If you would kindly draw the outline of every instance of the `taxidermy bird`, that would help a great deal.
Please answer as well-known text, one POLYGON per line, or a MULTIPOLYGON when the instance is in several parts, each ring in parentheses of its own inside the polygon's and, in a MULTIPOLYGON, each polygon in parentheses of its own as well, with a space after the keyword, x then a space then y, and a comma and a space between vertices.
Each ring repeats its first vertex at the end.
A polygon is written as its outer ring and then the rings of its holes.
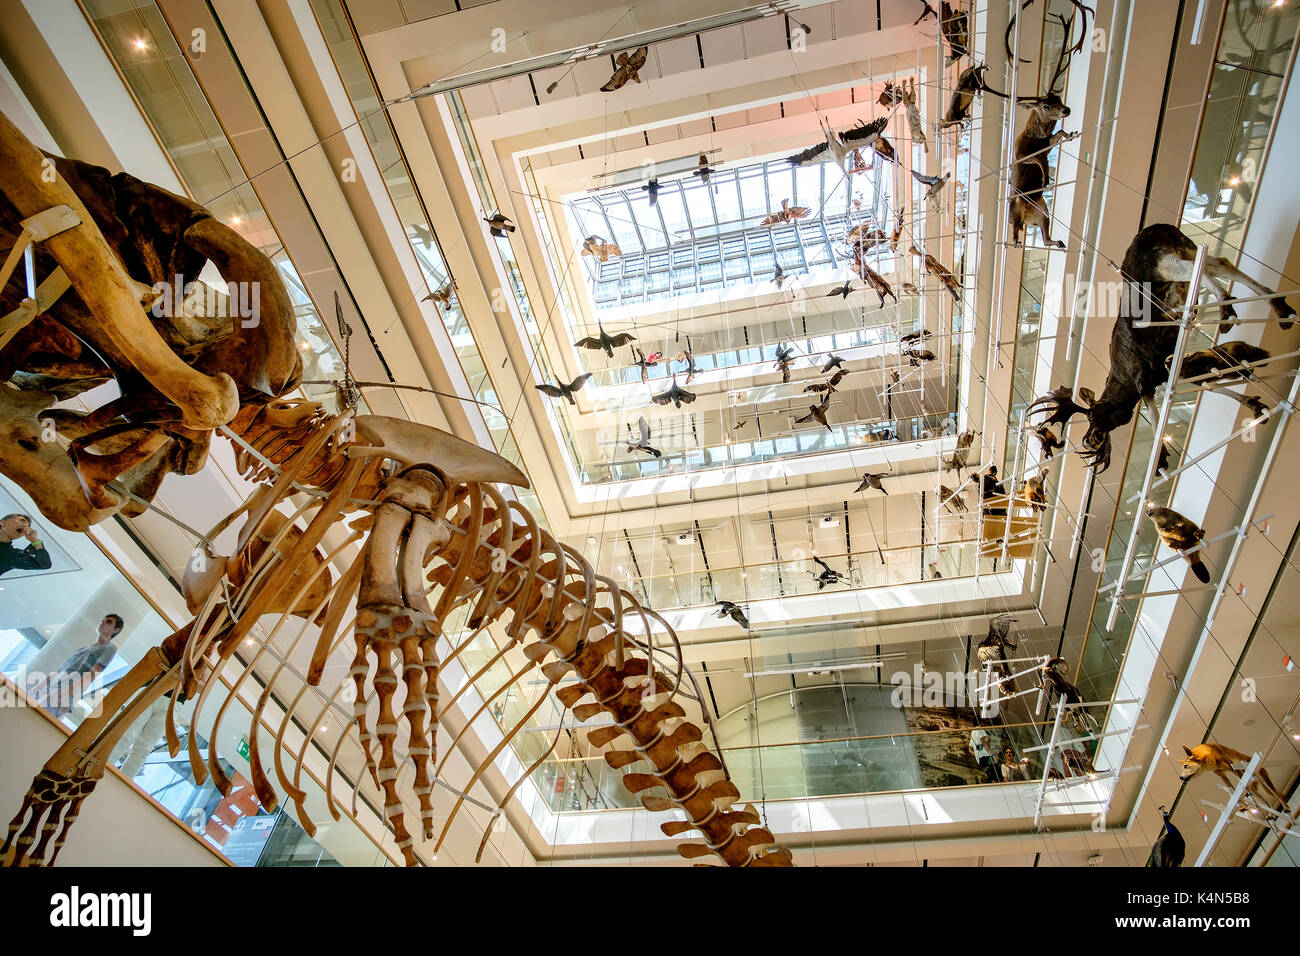
POLYGON ((968 507, 958 491, 954 491, 941 484, 938 490, 941 501, 946 509, 952 513, 963 514, 968 512, 968 507))
POLYGON ((959 477, 962 469, 966 463, 968 452, 978 434, 977 431, 968 429, 958 435, 953 454, 947 462, 948 469, 956 471, 959 477))
POLYGON ((960 126, 970 119, 975 97, 982 92, 987 92, 1006 100, 1007 95, 988 86, 984 76, 990 67, 986 65, 968 67, 960 74, 947 111, 938 128, 942 130, 955 125, 960 126))
POLYGON ((662 455, 661 451, 649 445, 651 433, 649 424, 644 416, 638 418, 638 430, 637 437, 633 439, 631 425, 627 424, 629 435, 627 443, 627 453, 641 451, 651 455, 658 460, 662 455))
POLYGON ((1180 867, 1185 857, 1186 848, 1185 839, 1177 828, 1172 824, 1169 811, 1162 805, 1159 809, 1163 820, 1162 832, 1153 846, 1147 866, 1157 868, 1167 868, 1180 867))
POLYGON ((614 355, 614 348, 635 341, 635 336, 629 332, 622 332, 611 336, 606 333, 598 321, 599 336, 589 336, 574 342, 575 346, 592 350, 602 350, 611 359, 614 355))
POLYGON ((767 227, 803 218, 809 215, 811 211, 809 207, 799 206, 790 207, 788 199, 782 199, 781 204, 781 210, 766 217, 760 222, 760 227, 767 227))
POLYGON ((688 348, 679 353, 676 357, 677 361, 686 363, 685 375, 686 375, 685 383, 689 386, 695 374, 700 370, 694 364, 692 351, 688 348))
POLYGON ((1036 512, 1046 511, 1047 503, 1045 488, 1045 477, 1040 473, 1026 480, 1018 492, 1018 496, 1028 504, 1036 512))
POLYGON ((931 331, 923 328, 916 331, 905 334, 899 338, 899 342, 905 345, 918 342, 933 335, 931 331))
POLYGON ((608 92, 620 89, 630 80, 640 85, 639 70, 644 67, 647 59, 648 51, 648 46, 639 46, 631 54, 620 52, 615 60, 616 69, 608 81, 599 89, 603 92, 608 92))
POLYGON ((863 251, 869 250, 874 247, 888 242, 891 237, 880 228, 871 228, 871 223, 867 221, 856 224, 845 236, 844 242, 849 245, 858 247, 863 251))
POLYGON ((783 345, 778 344, 776 350, 774 368, 781 370, 783 383, 788 383, 790 380, 790 370, 795 352, 793 346, 788 347, 783 345))
POLYGON ((689 404, 694 402, 697 395, 679 387, 676 382, 676 375, 674 374, 669 389, 662 393, 652 396, 651 400, 656 404, 665 405, 672 404, 679 409, 683 403, 689 404))
POLYGON ((921 0, 923 8, 922 12, 917 18, 912 25, 916 26, 929 17, 934 17, 937 19, 938 15, 930 3, 921 0))
POLYGON ((919 350, 910 347, 902 350, 902 356, 908 359, 910 367, 920 367, 923 362, 929 361, 933 361, 936 357, 932 351, 926 350, 919 350))
MULTIPOLYGON (((868 171, 874 169, 874 164, 868 164, 865 160, 860 149, 854 148, 849 155, 849 163, 845 172, 850 176, 868 171)), ((861 203, 860 200, 854 200, 855 204, 855 208, 860 208, 861 203)))
POLYGON ((856 248, 852 265, 855 272, 877 293, 879 301, 879 308, 884 308, 886 296, 892 297, 897 304, 898 299, 887 280, 868 265, 856 248))
MULTIPOLYGON (((1212 381, 1225 381, 1240 377, 1257 380, 1253 370, 1239 368, 1243 363, 1257 363, 1270 357, 1270 352, 1240 341, 1232 341, 1185 355, 1181 369, 1181 378, 1194 378, 1216 372, 1225 373, 1212 381)), ((1172 355, 1166 364, 1172 364, 1172 355)))
POLYGON ((1155 525, 1160 540, 1168 547, 1181 553, 1197 579, 1207 585, 1210 581, 1210 573, 1202 560, 1199 552, 1188 554, 1188 550, 1197 546, 1204 539, 1205 532, 1193 522, 1172 509, 1151 505, 1146 508, 1147 515, 1155 525))
POLYGON ((889 141, 882 135, 876 137, 871 143, 871 148, 884 159, 891 163, 897 163, 897 157, 895 149, 889 141))
POLYGON ((948 62, 952 63, 969 54, 969 38, 967 13, 959 7, 956 11, 946 0, 941 5, 940 29, 944 39, 948 42, 950 52, 948 62))
POLYGON ((912 170, 911 174, 915 180, 927 187, 925 198, 929 200, 937 196, 949 179, 950 177, 948 173, 938 176, 925 175, 912 170))
POLYGON ((1029 433, 1039 440, 1042 457, 1049 462, 1054 456, 1055 450, 1064 450, 1065 442, 1059 438, 1051 428, 1044 424, 1028 428, 1029 433))
POLYGON ((843 366, 845 359, 832 353, 828 353, 826 361, 820 371, 824 374, 829 372, 833 369, 840 370, 843 366))
POLYGON ((700 154, 697 168, 692 175, 700 178, 703 183, 709 184, 711 174, 714 170, 708 161, 707 154, 700 154))
POLYGON ((574 394, 581 389, 592 376, 590 372, 578 376, 567 385, 562 383, 554 384, 544 384, 536 385, 535 388, 547 395, 556 398, 565 398, 571 405, 577 405, 574 394))
POLYGON ((515 227, 508 218, 499 212, 495 212, 491 217, 486 217, 482 220, 489 225, 491 236, 498 238, 505 238, 507 234, 515 231, 515 227))
POLYGON ((888 116, 878 118, 867 124, 858 125, 839 134, 827 128, 823 141, 787 158, 788 162, 793 166, 801 167, 834 160, 843 169, 850 150, 856 148, 861 149, 873 145, 888 124, 888 116))
POLYGON ((954 275, 934 257, 921 251, 913 244, 910 250, 912 254, 922 258, 924 271, 929 274, 935 276, 946 288, 952 296, 955 302, 960 303, 961 297, 961 288, 954 275))
POLYGON ((780 289, 788 277, 787 275, 779 263, 776 263, 774 272, 772 278, 773 283, 775 284, 776 288, 780 289))
POLYGON ((641 187, 643 191, 648 192, 649 207, 654 208, 657 204, 657 200, 660 190, 660 185, 656 179, 652 179, 646 184, 641 187))
POLYGON ((1003 691, 1011 691, 1012 670, 1006 662, 1008 658, 1007 649, 1016 650, 1019 644, 1009 639, 1011 626, 1018 619, 1006 614, 997 616, 990 620, 986 638, 977 646, 976 655, 981 668, 987 667, 999 676, 999 683, 1003 691))
POLYGON ((838 295, 845 299, 852 291, 852 282, 850 280, 845 282, 842 286, 836 287, 825 293, 825 297, 833 297, 838 295))
POLYGON ((795 423, 805 423, 815 420, 826 427, 828 431, 834 431, 826 420, 826 412, 829 407, 830 401, 830 396, 828 393, 821 403, 815 406, 810 406, 810 414, 795 419, 795 423))
POLYGON ((821 590, 829 584, 841 583, 844 577, 838 572, 832 569, 823 561, 814 555, 812 560, 822 568, 819 572, 808 572, 814 575, 817 585, 817 590, 821 590))
POLYGON ((816 383, 808 385, 802 390, 806 393, 813 392, 828 394, 835 392, 837 387, 849 370, 842 369, 824 383, 816 383))
POLYGON ((926 153, 929 153, 928 143, 916 98, 914 78, 909 86, 901 82, 897 85, 887 81, 878 100, 879 104, 890 108, 902 105, 906 115, 913 140, 921 145, 926 153))
POLYGON ((602 263, 606 262, 612 257, 621 257, 621 250, 616 243, 607 241, 603 237, 594 235, 586 238, 583 243, 581 255, 586 256, 594 256, 602 263))
POLYGON ((905 225, 905 220, 906 210, 903 208, 899 208, 894 230, 890 238, 890 246, 891 250, 897 253, 899 244, 905 225))
POLYGON ((456 288, 455 281, 450 279, 445 282, 436 290, 432 292, 421 301, 432 301, 436 304, 444 308, 450 308, 452 299, 456 288))
POLYGON ((743 628, 747 630, 753 629, 741 605, 723 599, 715 604, 719 609, 715 616, 718 618, 730 617, 743 628))
POLYGON ((865 472, 862 477, 862 480, 855 490, 854 494, 862 492, 869 487, 882 492, 883 494, 888 495, 887 491, 883 485, 882 480, 885 475, 881 472, 880 474, 865 472))
POLYGON ((639 367, 641 381, 646 384, 648 380, 648 370, 656 365, 662 357, 662 353, 658 352, 651 353, 648 357, 636 346, 632 346, 633 358, 633 366, 639 367))

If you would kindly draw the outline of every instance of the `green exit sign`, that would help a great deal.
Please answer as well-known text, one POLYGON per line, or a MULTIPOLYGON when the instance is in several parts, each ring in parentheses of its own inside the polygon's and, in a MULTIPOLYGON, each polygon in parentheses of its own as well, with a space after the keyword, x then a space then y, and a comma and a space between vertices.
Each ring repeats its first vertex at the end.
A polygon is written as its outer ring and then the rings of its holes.
POLYGON ((246 737, 241 736, 238 741, 236 749, 237 754, 246 760, 249 758, 249 745, 246 737))

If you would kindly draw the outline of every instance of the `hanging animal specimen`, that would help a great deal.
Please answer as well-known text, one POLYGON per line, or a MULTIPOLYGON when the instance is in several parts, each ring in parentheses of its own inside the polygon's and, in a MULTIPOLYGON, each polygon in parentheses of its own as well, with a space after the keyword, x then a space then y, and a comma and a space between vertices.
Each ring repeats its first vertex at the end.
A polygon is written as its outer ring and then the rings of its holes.
POLYGON ((760 227, 768 227, 807 217, 811 212, 810 207, 798 206, 790 207, 788 199, 782 199, 781 204, 781 210, 765 217, 760 223, 760 227))
POLYGON ((949 63, 955 62, 961 58, 969 55, 969 33, 967 12, 959 4, 955 10, 952 5, 946 1, 941 3, 940 24, 941 32, 949 47, 949 63))
POLYGON ((431 301, 445 309, 451 307, 451 302, 454 296, 456 287, 454 280, 449 279, 428 295, 421 301, 431 301))
POLYGON ((683 403, 690 404, 696 400, 696 394, 683 389, 677 385, 675 372, 670 387, 666 391, 652 396, 651 400, 655 403, 661 405, 673 404, 676 408, 680 408, 683 403))
POLYGON ((782 375, 782 383, 789 383, 791 377, 790 372, 793 362, 795 354, 795 349, 791 346, 786 346, 778 344, 776 348, 774 367, 780 371, 782 375))
MULTIPOLYGON (((1112 330, 1109 353, 1111 365, 1100 397, 1081 387, 1079 391, 1081 404, 1074 401, 1069 388, 1062 387, 1030 404, 1029 413, 1048 412, 1045 423, 1065 426, 1076 413, 1086 416, 1089 427, 1080 446, 1083 461, 1099 473, 1110 465, 1112 431, 1130 422, 1139 401, 1149 404, 1152 422, 1158 419, 1154 404, 1155 389, 1168 380, 1167 362, 1176 347, 1177 329, 1170 325, 1151 325, 1146 323, 1177 321, 1187 300, 1196 245, 1172 224, 1155 224, 1140 231, 1128 247, 1120 269, 1125 286, 1121 299, 1121 311, 1112 330)), ((1220 283, 1240 282, 1257 294, 1269 296, 1270 310, 1282 329, 1290 329, 1296 312, 1285 300, 1233 266, 1225 258, 1206 257, 1201 282, 1217 299, 1227 296, 1220 283)))
POLYGON ((551 397, 565 399, 572 405, 576 406, 577 402, 574 396, 587 382, 592 376, 591 372, 579 375, 567 384, 561 382, 553 384, 547 383, 535 385, 536 389, 551 397))
POLYGON ((856 225, 845 235, 844 242, 863 251, 867 251, 878 245, 887 244, 890 240, 890 236, 881 229, 877 228, 871 228, 870 222, 864 222, 856 225))
POLYGON ((879 104, 888 108, 893 108, 900 105, 904 107, 910 130, 914 141, 920 144, 925 152, 929 152, 924 126, 916 99, 916 79, 911 77, 910 85, 904 81, 896 85, 887 80, 878 101, 879 104))
POLYGON ((1047 461, 1053 460, 1055 450, 1064 450, 1065 444, 1050 427, 1044 424, 1028 428, 1029 433, 1039 440, 1041 456, 1047 461))
POLYGON ((950 177, 949 173, 945 173, 940 176, 925 175, 912 170, 911 174, 916 181, 928 187, 924 198, 928 201, 934 200, 942 190, 947 183, 950 177))
POLYGON ((1181 554, 1198 580, 1205 584, 1210 582, 1209 570, 1202 561, 1200 552, 1186 553, 1197 546, 1204 539, 1205 531, 1181 514, 1169 508, 1147 504, 1146 513, 1155 526, 1158 535, 1162 543, 1181 554))
POLYGON ((641 187, 648 195, 648 200, 650 208, 655 208, 661 187, 657 179, 653 179, 641 187))
POLYGON ((997 616, 990 620, 986 637, 977 645, 976 654, 981 669, 986 667, 999 676, 999 686, 1004 694, 1014 691, 1012 670, 1006 662, 1009 658, 1007 651, 1018 649, 1018 643, 1010 639, 1010 629, 1017 619, 1006 614, 997 616))
POLYGON ((489 230, 491 235, 496 238, 506 238, 508 233, 513 233, 516 228, 509 219, 499 212, 495 212, 491 217, 484 217, 483 221, 489 225, 489 230))
POLYGON ((631 54, 620 52, 615 60, 615 71, 607 82, 599 89, 603 92, 610 92, 620 89, 630 80, 640 85, 639 70, 643 68, 647 60, 648 46, 639 46, 631 54))
POLYGON ((824 374, 829 372, 833 369, 840 370, 843 366, 845 359, 833 353, 828 353, 825 363, 820 370, 824 374))
POLYGON ((1045 485, 1045 477, 1041 472, 1026 480, 1017 492, 1017 496, 1030 506, 1033 511, 1041 512, 1046 510, 1047 504, 1045 485))
POLYGON ((904 358, 907 358, 911 367, 920 367, 923 362, 931 361, 935 360, 936 354, 929 350, 919 350, 915 348, 904 348, 901 353, 904 358))
POLYGON ((710 164, 707 154, 701 153, 698 160, 697 169, 691 174, 699 179, 705 184, 710 183, 710 177, 715 168, 710 164))
POLYGON ((990 68, 986 65, 967 67, 959 76, 946 114, 939 124, 939 130, 965 125, 971 119, 971 112, 977 95, 984 91, 1004 99, 1008 99, 1008 94, 997 91, 988 85, 984 75, 990 68))
POLYGON ((925 0, 920 0, 923 8, 921 13, 917 18, 912 25, 916 26, 925 20, 930 17, 934 17, 938 20, 938 15, 931 4, 925 0))
POLYGON ((853 290, 851 279, 842 285, 834 288, 825 293, 824 297, 830 297, 839 296, 846 299, 853 290))
POLYGON ((833 160, 843 170, 850 149, 862 149, 874 145, 888 124, 888 116, 878 118, 867 124, 861 124, 840 133, 827 129, 823 141, 796 154, 789 156, 787 160, 793 166, 802 167, 833 160))
POLYGON ((817 572, 808 572, 814 576, 818 591, 822 590, 828 585, 832 584, 843 583, 846 578, 841 573, 830 568, 828 564, 813 554, 812 559, 819 566, 821 570, 817 572))
POLYGON ((913 244, 910 248, 911 253, 922 258, 924 271, 938 279, 952 295, 954 302, 960 304, 961 298, 961 287, 955 276, 934 257, 920 250, 913 244))
POLYGON ((685 384, 689 385, 694 377, 699 371, 693 360, 693 354, 688 347, 677 355, 676 360, 686 364, 685 375, 685 384))
POLYGON ((830 394, 827 394, 821 403, 815 406, 809 406, 810 411, 809 414, 796 419, 795 422, 799 424, 810 422, 815 420, 827 428, 828 432, 833 430, 826 420, 826 411, 828 410, 831 398, 830 394))
POLYGON ((1162 817, 1161 832, 1152 849, 1147 866, 1157 868, 1167 868, 1180 867, 1185 857, 1186 845, 1183 835, 1172 823, 1170 814, 1165 806, 1158 807, 1162 817))
POLYGON ((603 326, 598 321, 598 336, 589 336, 574 342, 575 346, 587 349, 603 351, 608 357, 613 358, 615 348, 636 340, 631 332, 623 332, 610 336, 603 330, 603 326))
POLYGON ((856 247, 852 267, 859 277, 866 281, 870 288, 877 293, 879 301, 879 308, 884 308, 886 296, 892 297, 897 304, 898 299, 887 280, 867 264, 860 252, 856 247))
MULTIPOLYGON (((1211 743, 1203 743, 1191 749, 1183 747, 1186 757, 1181 761, 1182 769, 1179 775, 1179 780, 1186 781, 1206 772, 1214 773, 1230 790, 1235 790, 1244 770, 1251 758, 1244 753, 1225 746, 1211 743)), ((1260 765, 1247 786, 1247 794, 1261 806, 1269 808, 1286 808, 1287 800, 1273 783, 1265 768, 1260 765)))
MULTIPOLYGON (((850 176, 870 171, 874 168, 874 164, 868 164, 864 158, 860 149, 855 147, 849 154, 846 172, 850 176)), ((860 208, 860 200, 854 200, 855 208, 860 208)))
POLYGON ((746 630, 752 630, 750 622, 742 606, 730 601, 723 600, 716 602, 715 606, 719 609, 715 615, 718 619, 729 617, 746 630))
POLYGON ((899 341, 901 345, 910 345, 921 341, 932 336, 933 333, 929 330, 923 328, 900 336, 899 341))
POLYGON ((849 370, 841 369, 824 383, 815 383, 805 386, 804 392, 832 393, 836 391, 838 386, 845 376, 849 374, 849 370))
POLYGON ((779 263, 776 263, 773 275, 772 280, 776 287, 776 288, 780 289, 788 277, 779 263))
MULTIPOLYGON (((242 519, 231 556, 204 545, 181 584, 193 618, 131 667, 37 773, 0 849, 10 866, 53 863, 126 730, 163 697, 193 699, 193 725, 211 715, 212 697, 252 690, 249 775, 260 806, 273 812, 287 793, 307 834, 316 832, 301 785, 304 757, 346 689, 355 717, 338 744, 357 739, 365 770, 349 788, 379 802, 406 863, 420 862, 404 806, 414 793, 423 837, 441 847, 466 798, 459 797, 437 831, 431 793, 460 736, 440 759, 435 746, 440 719, 463 692, 441 699, 437 676, 490 624, 501 627, 502 650, 462 687, 470 687, 509 652, 526 664, 465 723, 532 671, 546 688, 461 788, 471 795, 495 759, 545 703, 557 700, 581 721, 602 714, 608 722, 589 737, 615 769, 646 760, 652 773, 628 774, 626 784, 648 810, 685 813, 660 828, 670 836, 698 829, 703 841, 678 846, 688 860, 715 853, 728 865, 786 866, 792 861, 749 808, 731 811, 740 794, 680 702, 705 699, 674 649, 680 646, 664 620, 544 531, 527 509, 498 490, 495 481, 527 488, 527 477, 500 456, 420 423, 345 410, 334 416, 312 401, 276 398, 297 386, 300 370, 293 310, 272 262, 194 204, 121 174, 56 158, 48 181, 40 152, 0 115, 0 227, 12 239, 24 220, 67 205, 60 233, 37 244, 36 269, 52 278, 28 321, 1 350, 0 471, 21 484, 43 475, 31 494, 48 521, 82 530, 123 509, 124 499, 92 504, 103 487, 92 473, 82 485, 72 458, 58 443, 15 445, 30 414, 115 376, 123 383, 122 398, 87 414, 88 452, 128 449, 116 437, 149 443, 165 465, 144 458, 135 464, 181 471, 220 425, 239 441, 235 464, 256 488, 246 504, 219 522, 207 539, 242 519), (232 281, 261 283, 262 308, 257 324, 153 321, 139 305, 150 264, 191 277, 209 257, 232 281), (281 698, 291 658, 314 620, 320 629, 299 695, 281 698), (326 666, 348 640, 356 644, 352 667, 333 688, 322 681, 326 666), (46 314, 93 346, 92 354, 47 328, 46 314), (274 786, 267 771, 263 727, 274 730, 274 786), (289 730, 306 735, 286 763, 289 730), (99 222, 90 211, 103 205, 120 217, 99 222), (321 686, 325 704, 305 696, 308 686, 321 686), (208 333, 207 341, 188 342, 186 330, 208 333), (623 627, 628 611, 638 620, 634 634, 623 627)), ((194 733, 186 742, 190 773, 228 796, 233 786, 219 754, 225 703, 212 718, 206 755, 194 733)), ((341 764, 332 759, 322 785, 328 811, 338 819, 356 804, 334 788, 341 764)), ((551 752, 548 748, 499 799, 492 820, 551 752)), ((144 468, 119 480, 151 498, 144 468)), ((173 757, 180 751, 173 702, 165 735, 173 757)))
POLYGON ((638 429, 636 439, 632 437, 631 423, 627 424, 629 435, 627 443, 627 453, 644 452, 656 459, 662 457, 662 452, 650 445, 651 432, 649 424, 644 416, 640 416, 637 425, 638 429))
POLYGON ((975 438, 979 435, 978 431, 967 429, 958 435, 953 454, 946 463, 947 469, 956 471, 959 477, 962 470, 966 465, 969 450, 972 446, 975 438))
POLYGON ((962 488, 954 490, 940 484, 938 489, 939 499, 945 510, 955 514, 965 514, 970 510, 961 494, 962 488))
POLYGON ((594 235, 586 237, 581 248, 581 255, 586 256, 594 256, 602 263, 606 262, 612 257, 618 257, 622 255, 620 247, 614 242, 606 241, 603 237, 594 235))
POLYGON ((897 155, 893 146, 882 134, 872 140, 871 147, 877 154, 890 163, 897 163, 897 155))
POLYGON ((863 492, 869 487, 882 492, 882 494, 889 495, 883 485, 882 480, 885 475, 884 473, 873 473, 867 472, 863 474, 861 482, 854 491, 855 494, 863 492))
MULTIPOLYGON (((1049 658, 1039 668, 1040 685, 1046 693, 1047 711, 1049 717, 1057 705, 1057 701, 1063 698, 1067 705, 1078 705, 1084 703, 1082 695, 1077 687, 1065 675, 1069 668, 1068 663, 1062 658, 1049 658)), ((1065 719, 1080 734, 1094 733, 1097 728, 1096 720, 1086 708, 1077 706, 1065 711, 1065 719)))
POLYGON ((640 378, 643 384, 648 383, 648 370, 656 366, 662 358, 662 352, 653 352, 647 357, 638 347, 632 345, 633 359, 633 366, 639 368, 640 378))

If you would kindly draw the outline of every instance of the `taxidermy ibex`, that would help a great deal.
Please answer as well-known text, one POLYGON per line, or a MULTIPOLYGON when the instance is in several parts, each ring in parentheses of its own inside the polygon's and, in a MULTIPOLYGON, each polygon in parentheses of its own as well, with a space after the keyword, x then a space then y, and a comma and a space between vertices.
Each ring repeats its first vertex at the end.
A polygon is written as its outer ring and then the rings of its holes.
MULTIPOLYGON (((604 713, 613 719, 588 735, 612 768, 642 764, 624 783, 646 806, 685 814, 660 826, 668 837, 697 830, 705 841, 677 846, 688 860, 713 854, 732 866, 788 866, 791 860, 750 806, 731 809, 741 795, 680 700, 712 726, 673 632, 663 619, 539 526, 535 517, 494 483, 527 487, 526 476, 502 457, 424 424, 345 410, 335 416, 307 400, 279 400, 300 378, 292 311, 271 261, 192 202, 131 178, 61 159, 47 183, 40 152, 0 115, 0 230, 15 237, 21 221, 66 204, 80 222, 41 242, 39 268, 50 275, 9 341, 12 314, 0 326, 0 472, 27 486, 45 517, 67 528, 86 528, 124 508, 120 485, 148 501, 164 473, 199 469, 213 430, 224 423, 240 441, 235 463, 258 490, 208 534, 182 585, 193 619, 143 656, 38 772, 0 850, 9 865, 52 864, 122 734, 153 704, 170 693, 166 738, 173 757, 181 750, 174 710, 176 699, 195 699, 193 725, 214 694, 226 693, 207 737, 215 742, 229 701, 261 680, 249 737, 250 780, 264 809, 279 804, 258 749, 273 691, 298 644, 315 642, 305 681, 283 707, 272 755, 275 774, 308 833, 314 832, 301 785, 304 756, 345 687, 355 693, 351 723, 335 742, 323 785, 330 814, 356 816, 357 774, 350 809, 332 788, 341 746, 355 728, 368 776, 407 865, 418 863, 404 814, 413 793, 425 840, 435 837, 433 788, 443 767, 435 748, 440 717, 509 653, 513 674, 465 722, 466 729, 535 667, 546 686, 460 789, 470 793, 509 742, 547 701, 556 699, 583 721, 604 713), (259 325, 245 329, 200 321, 149 321, 140 300, 156 275, 194 275, 206 256, 228 277, 266 283, 259 325), (110 378, 121 377, 123 397, 60 425, 77 436, 66 451, 59 441, 40 443, 39 418, 53 402, 110 378), (439 693, 439 673, 498 620, 500 650, 444 702, 439 693), (302 700, 350 636, 356 653, 319 711, 302 700), (207 543, 243 517, 232 555, 220 555, 207 543), (291 631, 283 658, 265 652, 280 631, 291 631), (285 765, 289 728, 309 728, 285 765), (398 789, 401 768, 415 769, 409 790, 398 789), (236 671, 229 693, 218 676, 236 671)), ((197 734, 188 734, 188 757, 196 782, 211 777, 223 796, 233 787, 214 745, 201 755, 197 734)), ((498 815, 554 748, 554 742, 496 802, 498 815)), ((466 798, 460 796, 446 815, 434 852, 466 798)), ((7 304, 23 296, 17 282, 5 290, 7 304)))
MULTIPOLYGON (((1177 326, 1148 324, 1178 320, 1190 292, 1189 287, 1197 246, 1173 224, 1155 224, 1140 231, 1131 243, 1120 266, 1124 287, 1121 313, 1114 325, 1109 350, 1111 365, 1101 396, 1095 397, 1086 389, 1079 389, 1083 405, 1075 402, 1070 389, 1063 387, 1029 405, 1029 413, 1043 411, 1049 414, 1044 423, 1066 425, 1075 414, 1083 414, 1090 423, 1081 446, 1083 460, 1096 471, 1103 471, 1110 465, 1111 432, 1130 421, 1139 402, 1147 402, 1155 421, 1154 397, 1156 388, 1166 382, 1170 373, 1166 364, 1176 348, 1177 326)), ((1270 295, 1269 308, 1284 330, 1291 328, 1296 311, 1282 298, 1220 257, 1206 257, 1200 282, 1220 301, 1228 295, 1220 283, 1240 282, 1258 295, 1270 295)), ((1231 304, 1221 307, 1221 318, 1226 320, 1233 315, 1231 304)), ((1237 376, 1234 368, 1227 368, 1224 376, 1237 376)))

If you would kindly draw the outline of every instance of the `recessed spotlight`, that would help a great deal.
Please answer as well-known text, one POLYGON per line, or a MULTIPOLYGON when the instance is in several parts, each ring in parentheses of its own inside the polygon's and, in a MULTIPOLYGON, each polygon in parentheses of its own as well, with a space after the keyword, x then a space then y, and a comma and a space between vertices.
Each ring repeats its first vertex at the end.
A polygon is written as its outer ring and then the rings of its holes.
POLYGON ((146 39, 141 37, 134 40, 134 44, 137 50, 142 50, 146 49, 148 44, 146 39))
POLYGON ((1234 176, 1229 179, 1228 184, 1234 187, 1239 185, 1241 181, 1239 177, 1234 176))
POLYGON ((230 220, 231 225, 237 226, 242 224, 242 218, 238 215, 233 215, 230 220))

